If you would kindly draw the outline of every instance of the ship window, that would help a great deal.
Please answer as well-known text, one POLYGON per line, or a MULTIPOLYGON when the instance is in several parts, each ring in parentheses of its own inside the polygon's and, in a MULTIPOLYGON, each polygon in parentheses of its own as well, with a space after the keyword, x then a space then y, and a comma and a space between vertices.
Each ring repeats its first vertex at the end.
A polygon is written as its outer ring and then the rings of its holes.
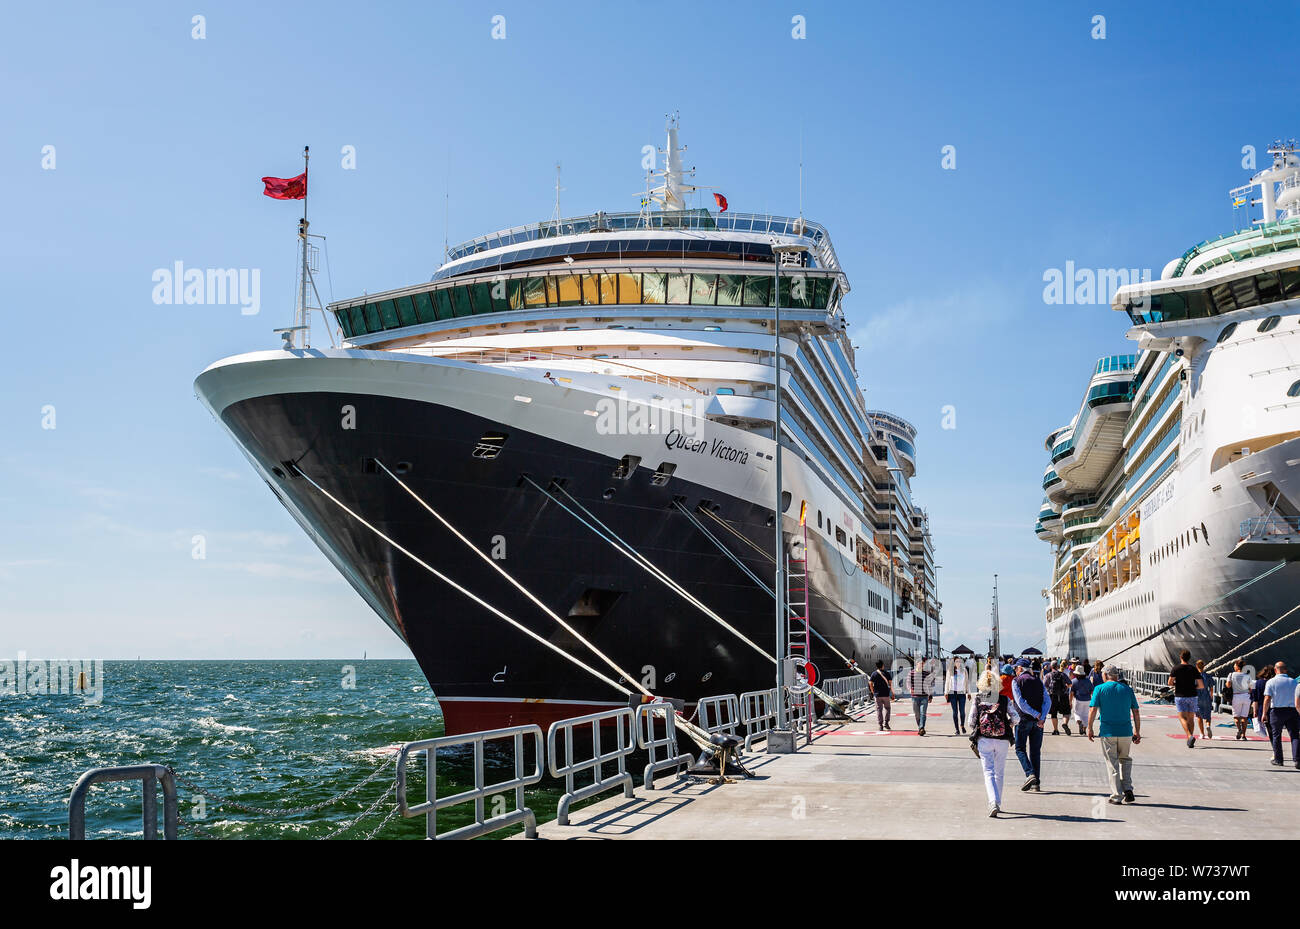
POLYGON ((692 278, 692 288, 689 303, 697 305, 712 305, 716 304, 717 286, 717 275, 707 274, 694 274, 692 278))
POLYGON ((598 305, 600 302, 600 275, 596 274, 586 274, 582 276, 582 289, 583 293, 582 300, 584 304, 593 305, 598 305))
POLYGON ((380 321, 377 307, 373 304, 366 304, 364 309, 367 326, 367 331, 374 332, 381 330, 383 327, 380 321))
POLYGON ((581 280, 578 275, 565 275, 557 278, 558 300, 560 306, 573 306, 581 303, 581 280))
POLYGON ((837 543, 841 545, 847 545, 847 537, 843 529, 836 525, 835 530, 835 538, 837 543))
POLYGON ((347 310, 351 325, 353 335, 366 332, 368 328, 366 322, 364 306, 355 306, 347 310))
POLYGON ((641 461, 641 457, 634 455, 624 455, 614 470, 612 477, 615 479, 627 480, 634 474, 641 461))
POLYGON ((641 304, 641 274, 620 273, 619 278, 619 304, 641 304))
POLYGON ((675 305, 689 304, 690 290, 690 276, 685 274, 668 274, 668 290, 667 303, 675 305))
POLYGON ((603 305, 617 304, 617 275, 609 273, 602 273, 600 276, 600 303, 603 305))
POLYGON ((559 302, 557 280, 554 276, 547 275, 544 279, 546 284, 546 302, 548 306, 557 306, 559 302))
MULTIPOLYGON (((524 295, 524 291, 525 279, 513 279, 506 282, 506 301, 509 309, 516 310, 523 309, 525 304, 524 295)), ((495 294, 493 299, 498 299, 495 294)))
POLYGON ((546 301, 546 278, 531 277, 524 280, 524 294, 525 304, 528 308, 545 306, 546 301))
POLYGON ((1280 316, 1274 315, 1267 318, 1260 323, 1257 331, 1262 333, 1270 331, 1277 326, 1280 321, 1280 316))
POLYGON ((467 316, 472 314, 468 291, 468 287, 458 286, 450 290, 451 299, 454 315, 458 317, 467 316))
POLYGON ((1220 333, 1216 340, 1216 344, 1221 344, 1228 340, 1233 334, 1236 328, 1237 324, 1234 322, 1227 325, 1220 333))
POLYGON ((747 276, 744 284, 743 305, 749 307, 765 307, 771 305, 772 280, 765 276, 747 276))
POLYGON ((719 278, 717 300, 718 306, 740 306, 742 300, 744 280, 744 275, 721 275, 719 278))
POLYGON ((1288 388, 1287 395, 1290 397, 1300 397, 1300 381, 1297 381, 1288 388))
POLYGON ((817 524, 819 530, 823 527, 823 513, 819 510, 817 514, 817 524))
POLYGON ((377 305, 377 309, 384 328, 396 328, 399 324, 393 301, 391 300, 382 300, 377 305))
POLYGON ((725 387, 715 389, 715 395, 734 395, 735 391, 733 388, 725 387))
POLYGON ((666 300, 667 288, 665 273, 644 273, 642 277, 642 303, 649 304, 664 304, 666 300))
POLYGON ((402 296, 395 299, 395 306, 401 326, 408 326, 415 325, 418 321, 414 309, 411 296, 402 296))
POLYGON ((413 301, 414 311, 419 322, 424 323, 432 322, 436 317, 435 317, 431 295, 426 291, 414 295, 413 301))

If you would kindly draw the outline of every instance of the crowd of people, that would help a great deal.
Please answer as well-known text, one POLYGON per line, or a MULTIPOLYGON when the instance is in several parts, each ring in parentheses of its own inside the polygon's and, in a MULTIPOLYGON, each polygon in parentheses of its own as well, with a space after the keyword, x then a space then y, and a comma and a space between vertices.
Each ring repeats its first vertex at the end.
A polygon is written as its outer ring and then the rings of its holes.
MULTIPOLYGON (((943 695, 952 713, 953 734, 967 736, 982 766, 990 817, 1001 814, 1006 761, 1013 752, 1025 775, 1020 790, 1038 793, 1042 783, 1042 746, 1050 719, 1050 735, 1083 736, 1100 744, 1110 786, 1109 804, 1136 803, 1132 779, 1132 747, 1141 743, 1141 717, 1137 697, 1120 668, 1080 659, 990 657, 984 661, 949 659, 945 666, 934 660, 918 659, 904 672, 888 673, 880 660, 869 677, 880 731, 890 731, 892 701, 904 696, 910 699, 918 735, 925 737, 931 701, 943 695)), ((1283 734, 1291 741, 1291 763, 1300 770, 1300 692, 1283 661, 1253 674, 1240 658, 1218 694, 1218 684, 1201 660, 1193 664, 1186 649, 1168 675, 1166 696, 1171 696, 1189 748, 1194 748, 1198 738, 1212 739, 1215 701, 1232 710, 1235 740, 1246 740, 1251 729, 1271 740, 1274 767, 1283 765, 1283 734)))

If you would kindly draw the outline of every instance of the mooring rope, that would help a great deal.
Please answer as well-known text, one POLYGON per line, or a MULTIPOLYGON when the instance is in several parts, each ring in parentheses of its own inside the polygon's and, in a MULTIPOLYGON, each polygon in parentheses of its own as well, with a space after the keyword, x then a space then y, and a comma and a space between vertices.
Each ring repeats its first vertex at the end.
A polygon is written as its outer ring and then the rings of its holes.
POLYGON ((454 589, 539 643, 627 696, 632 695, 630 690, 533 631, 438 571, 413 553, 399 544, 345 505, 322 487, 295 465, 294 470, 324 496, 362 525, 397 550, 454 589))
POLYGON ((1214 663, 1207 667, 1207 673, 1226 667, 1232 660, 1243 659, 1249 655, 1253 655, 1283 639, 1277 639, 1267 643, 1251 652, 1244 654, 1240 653, 1240 648, 1266 631, 1281 622, 1300 609, 1300 604, 1297 605, 1275 620, 1269 623, 1240 643, 1233 649, 1214 659, 1214 663), (1232 659, 1226 660, 1231 655, 1232 659))
POLYGON ((599 649, 512 576, 494 559, 484 553, 429 504, 418 495, 380 460, 376 458, 376 464, 419 504, 481 559, 549 616, 555 622, 574 637, 616 672, 647 696, 653 696, 635 677, 617 664, 614 660, 599 649))

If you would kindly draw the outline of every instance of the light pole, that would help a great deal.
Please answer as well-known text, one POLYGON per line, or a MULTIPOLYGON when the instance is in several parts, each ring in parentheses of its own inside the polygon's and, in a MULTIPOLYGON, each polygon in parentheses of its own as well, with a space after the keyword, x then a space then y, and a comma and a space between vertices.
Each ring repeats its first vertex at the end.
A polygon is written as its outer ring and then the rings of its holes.
POLYGON ((782 523, 783 511, 781 430, 782 399, 781 380, 782 358, 780 324, 780 269, 784 256, 801 254, 807 251, 807 245, 775 240, 771 244, 774 264, 773 299, 774 315, 774 439, 776 449, 775 470, 774 533, 775 574, 776 708, 775 726, 767 740, 767 753, 791 753, 795 750, 793 732, 789 727, 786 700, 785 661, 788 645, 786 638, 786 607, 785 596, 786 578, 782 523))

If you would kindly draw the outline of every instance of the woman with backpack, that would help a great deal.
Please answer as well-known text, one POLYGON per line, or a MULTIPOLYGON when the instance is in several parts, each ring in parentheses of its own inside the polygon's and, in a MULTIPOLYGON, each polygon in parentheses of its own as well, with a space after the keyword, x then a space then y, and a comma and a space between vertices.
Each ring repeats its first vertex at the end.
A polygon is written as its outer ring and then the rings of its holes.
POLYGON ((999 678, 990 667, 982 674, 967 719, 972 749, 981 758, 990 818, 996 818, 999 812, 1004 780, 1005 765, 1010 746, 1014 741, 1014 732, 1020 716, 1014 702, 1001 694, 999 678))

